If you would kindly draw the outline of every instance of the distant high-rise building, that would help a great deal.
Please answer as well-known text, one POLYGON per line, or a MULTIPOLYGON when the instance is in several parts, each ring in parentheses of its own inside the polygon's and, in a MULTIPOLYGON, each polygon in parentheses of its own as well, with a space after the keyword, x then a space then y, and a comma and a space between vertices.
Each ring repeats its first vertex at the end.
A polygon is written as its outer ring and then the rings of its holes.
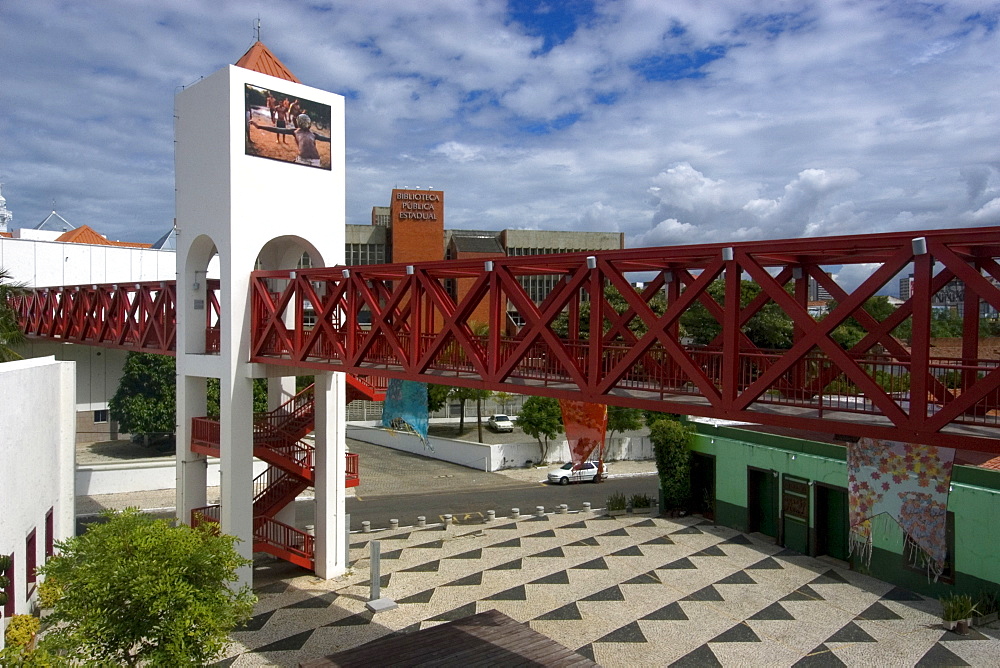
MULTIPOLYGON (((809 277, 808 296, 809 301, 831 301, 833 298, 827 289, 819 284, 814 278, 809 277)), ((826 275, 830 276, 832 274, 828 271, 826 275)))

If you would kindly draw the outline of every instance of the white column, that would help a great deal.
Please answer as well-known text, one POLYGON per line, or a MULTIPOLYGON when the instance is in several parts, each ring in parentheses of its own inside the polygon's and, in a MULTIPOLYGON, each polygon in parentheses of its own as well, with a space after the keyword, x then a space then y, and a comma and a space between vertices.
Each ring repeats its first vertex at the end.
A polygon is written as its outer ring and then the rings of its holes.
POLYGON ((267 379, 268 397, 268 410, 274 410, 293 397, 296 393, 296 380, 294 376, 284 376, 280 377, 272 377, 267 379))
POLYGON ((346 388, 344 373, 328 372, 316 375, 315 396, 315 440, 316 444, 315 463, 315 537, 316 541, 315 570, 318 577, 328 579, 344 573, 347 567, 344 557, 345 547, 344 529, 345 507, 346 442, 345 407, 346 388))
MULTIPOLYGON (((253 407, 252 379, 240 376, 230 377, 221 380, 220 403, 221 440, 220 447, 221 481, 221 521, 223 533, 237 536, 241 541, 235 547, 244 558, 251 559, 253 551, 253 407)), ((245 566, 238 571, 239 581, 234 586, 252 585, 252 566, 245 566)))
POLYGON ((176 429, 176 511, 178 519, 185 524, 190 524, 192 509, 207 506, 207 458, 203 455, 193 452, 190 447, 192 427, 191 422, 192 417, 204 416, 206 409, 206 379, 181 375, 177 380, 176 389, 177 422, 176 429))

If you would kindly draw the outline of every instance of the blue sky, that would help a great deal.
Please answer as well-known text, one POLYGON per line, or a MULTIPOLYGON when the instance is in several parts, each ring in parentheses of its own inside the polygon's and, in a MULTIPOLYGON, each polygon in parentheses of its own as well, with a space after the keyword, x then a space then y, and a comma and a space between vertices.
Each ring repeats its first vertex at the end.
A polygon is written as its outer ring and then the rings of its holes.
POLYGON ((625 232, 629 247, 1000 224, 1000 4, 983 2, 847 2, 635 0, 543 2, 488 0, 260 2, 37 2, 0 3, 0 74, 4 101, 0 124, 0 181, 17 226, 33 226, 55 207, 74 224, 89 224, 113 239, 151 241, 170 227, 173 216, 172 113, 174 91, 237 60, 252 44, 254 18, 261 15, 263 40, 305 84, 347 95, 347 220, 369 223, 371 206, 387 203, 391 187, 430 186, 446 191, 448 227, 569 229, 625 232))

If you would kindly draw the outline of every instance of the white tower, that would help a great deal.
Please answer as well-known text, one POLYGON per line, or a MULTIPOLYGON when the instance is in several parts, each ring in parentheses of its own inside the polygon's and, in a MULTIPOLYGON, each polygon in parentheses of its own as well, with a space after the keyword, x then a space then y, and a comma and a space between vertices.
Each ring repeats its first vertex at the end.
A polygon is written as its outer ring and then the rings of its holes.
MULTIPOLYGON (((177 512, 182 521, 190 521, 191 509, 206 506, 206 460, 190 450, 191 418, 205 415, 207 378, 220 378, 221 531, 240 537, 239 551, 249 558, 254 541, 253 490, 253 377, 272 377, 271 388, 295 386, 289 375, 311 374, 311 370, 250 364, 250 273, 255 269, 294 269, 303 252, 308 252, 313 266, 330 266, 344 262, 345 188, 344 97, 303 85, 258 41, 238 63, 213 74, 180 92, 175 99, 177 256, 177 427, 178 459, 177 512), (327 158, 316 161, 303 154, 295 137, 277 133, 264 98, 297 100, 316 136, 330 139, 316 143, 327 158), (220 343, 215 353, 206 347, 206 269, 215 254, 220 258, 220 343), (272 130, 251 141, 249 119, 272 130)), ((316 373, 316 574, 330 578, 345 571, 343 541, 345 453, 344 411, 345 387, 342 373, 316 373)), ((250 584, 252 577, 249 567, 240 572, 240 584, 250 584)))
POLYGON ((9 223, 13 220, 13 214, 6 208, 6 201, 2 194, 2 183, 0 183, 0 232, 7 232, 9 223))

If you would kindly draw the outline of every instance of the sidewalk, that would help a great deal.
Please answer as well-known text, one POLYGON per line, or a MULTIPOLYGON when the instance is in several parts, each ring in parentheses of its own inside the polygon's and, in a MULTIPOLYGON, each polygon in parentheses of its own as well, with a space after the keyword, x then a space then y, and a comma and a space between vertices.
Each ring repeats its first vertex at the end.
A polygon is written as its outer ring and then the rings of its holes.
POLYGON ((694 666, 995 665, 1000 652, 1000 631, 990 626, 962 636, 941 629, 938 602, 838 566, 784 549, 759 534, 747 535, 691 517, 674 519, 629 515, 613 519, 598 511, 498 519, 469 531, 467 526, 406 528, 351 535, 350 572, 328 582, 277 561, 258 564, 254 573, 259 600, 248 626, 232 634, 233 642, 220 666, 289 666, 356 647, 391 634, 407 634, 490 610, 498 611, 605 667, 694 666), (381 541, 381 593, 400 607, 373 615, 364 607, 370 592, 369 557, 371 540, 381 541))

